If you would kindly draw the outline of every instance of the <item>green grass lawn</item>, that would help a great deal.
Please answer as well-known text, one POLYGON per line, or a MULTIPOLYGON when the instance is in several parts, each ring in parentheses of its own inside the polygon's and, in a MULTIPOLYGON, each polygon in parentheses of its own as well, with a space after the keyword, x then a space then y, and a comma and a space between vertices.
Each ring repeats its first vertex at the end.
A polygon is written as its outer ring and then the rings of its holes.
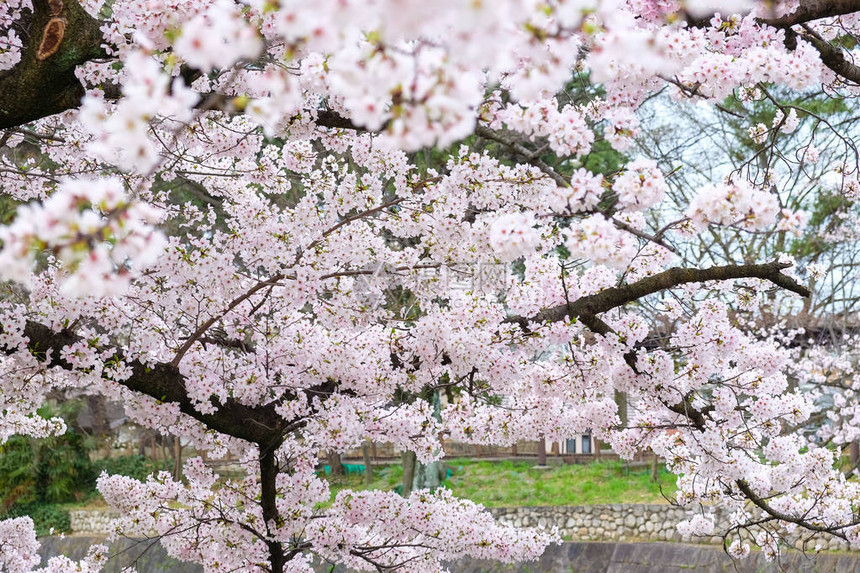
MULTIPOLYGON (((664 470, 660 472, 658 483, 651 482, 648 468, 628 470, 623 463, 615 461, 595 463, 587 465, 565 465, 543 469, 534 469, 534 461, 474 461, 466 459, 445 460, 454 475, 442 484, 456 495, 490 507, 608 504, 613 503, 664 503, 660 488, 670 497, 675 491, 675 477, 664 470)), ((93 493, 76 502, 61 504, 43 504, 19 509, 33 515, 40 535, 47 535, 52 527, 58 532, 69 531, 69 510, 101 508, 105 504, 97 494, 93 493)), ((333 499, 336 493, 347 488, 355 490, 369 489, 392 490, 401 483, 402 469, 400 464, 374 467, 373 480, 368 486, 363 475, 329 476, 333 499)), ((17 517, 17 513, 0 517, 17 517)))
MULTIPOLYGON (((621 461, 599 462, 586 465, 566 465, 544 469, 533 469, 534 461, 477 461, 452 459, 445 462, 454 471, 453 476, 443 483, 456 495, 490 507, 553 505, 580 505, 622 503, 665 503, 660 487, 669 497, 675 492, 675 476, 661 469, 657 483, 651 482, 648 468, 627 469, 621 461)), ((365 485, 363 476, 354 475, 330 478, 333 494, 345 488, 390 490, 400 483, 403 469, 398 465, 374 467, 374 481, 369 486, 365 485)))

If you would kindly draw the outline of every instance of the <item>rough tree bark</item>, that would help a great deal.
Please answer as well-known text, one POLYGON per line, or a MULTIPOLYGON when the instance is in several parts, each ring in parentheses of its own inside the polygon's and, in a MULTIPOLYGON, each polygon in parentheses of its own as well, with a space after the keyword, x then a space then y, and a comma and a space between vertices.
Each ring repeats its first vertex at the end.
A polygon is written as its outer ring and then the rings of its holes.
POLYGON ((108 57, 102 46, 100 22, 87 14, 76 0, 33 0, 33 12, 24 11, 18 27, 23 29, 21 36, 25 42, 20 63, 9 70, 0 72, 0 130, 13 127, 78 107, 85 90, 74 74, 75 68, 86 61, 108 57))

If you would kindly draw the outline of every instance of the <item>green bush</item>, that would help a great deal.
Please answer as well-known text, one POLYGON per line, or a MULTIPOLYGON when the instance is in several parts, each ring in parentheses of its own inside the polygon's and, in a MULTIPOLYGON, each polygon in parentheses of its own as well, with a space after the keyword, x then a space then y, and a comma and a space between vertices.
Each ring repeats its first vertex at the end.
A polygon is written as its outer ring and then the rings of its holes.
POLYGON ((0 447, 0 501, 0 511, 5 511, 9 506, 20 502, 25 503, 35 501, 36 491, 37 457, 31 442, 26 437, 14 436, 0 447))
POLYGON ((40 503, 61 503, 73 501, 92 488, 94 473, 85 438, 71 429, 66 434, 40 439, 18 436, 13 436, 0 447, 0 497, 5 507, 15 504, 40 503))
POLYGON ((0 512, 0 520, 26 516, 32 517, 37 536, 41 537, 55 534, 71 532, 70 515, 68 509, 61 505, 50 503, 31 502, 14 504, 5 511, 0 512))
POLYGON ((62 415, 67 421, 67 432, 62 435, 39 439, 22 436, 14 436, 0 446, 0 519, 29 516, 33 519, 38 536, 50 535, 52 528, 55 533, 70 532, 70 518, 68 509, 61 504, 77 501, 92 491, 95 474, 89 455, 92 445, 90 440, 76 430, 72 422, 80 406, 72 401, 55 406, 46 406, 40 409, 39 414, 46 418, 62 415))

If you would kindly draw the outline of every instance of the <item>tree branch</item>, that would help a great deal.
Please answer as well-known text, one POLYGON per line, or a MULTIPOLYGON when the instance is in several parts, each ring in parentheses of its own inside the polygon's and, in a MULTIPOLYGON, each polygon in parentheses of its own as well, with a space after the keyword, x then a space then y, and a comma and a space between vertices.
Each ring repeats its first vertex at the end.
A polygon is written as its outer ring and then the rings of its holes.
MULTIPOLYGON (((810 43, 819 53, 823 64, 845 80, 860 84, 860 66, 855 65, 846 58, 844 52, 830 43, 811 34, 807 33, 800 36, 806 41, 810 43)), ((796 34, 791 30, 786 30, 786 36, 788 39, 789 34, 796 34)))
POLYGON ((85 90, 74 73, 77 66, 89 60, 108 57, 101 47, 103 36, 99 28, 101 23, 86 13, 76 0, 33 0, 33 13, 24 11, 17 25, 26 29, 26 33, 21 36, 27 41, 22 49, 21 61, 11 69, 0 73, 0 129, 10 128, 78 107, 85 90))
POLYGON ((777 28, 784 28, 820 19, 845 15, 860 11, 860 0, 804 0, 798 4, 794 12, 775 18, 761 20, 762 22, 777 28))
MULTIPOLYGON (((794 12, 779 17, 769 18, 756 18, 757 23, 785 30, 785 45, 787 49, 792 51, 796 48, 798 36, 810 43, 819 53, 823 64, 843 79, 855 83, 860 83, 860 68, 847 59, 843 50, 810 33, 799 34, 792 27, 806 24, 819 19, 842 16, 860 11, 860 0, 802 0, 794 12)), ((690 27, 705 28, 710 27, 710 17, 692 17, 688 15, 687 22, 690 27)))
MULTIPOLYGON (((742 494, 767 515, 771 518, 788 523, 793 523, 811 531, 826 533, 845 539, 844 529, 857 524, 858 520, 854 520, 849 524, 834 526, 817 525, 803 518, 790 515, 771 506, 765 498, 756 494, 746 480, 740 479, 734 482, 742 494)), ((688 419, 696 430, 704 432, 708 425, 704 414, 693 406, 687 396, 681 403, 667 407, 672 411, 688 419)))
MULTIPOLYGON (((231 398, 222 403, 212 402, 216 409, 212 414, 201 413, 195 406, 186 389, 184 377, 174 365, 160 363, 149 366, 135 360, 126 362, 132 370, 132 375, 126 380, 118 383, 128 388, 164 402, 177 403, 181 412, 197 420, 213 430, 266 447, 281 440, 285 434, 301 425, 294 422, 289 424, 276 412, 274 404, 259 406, 247 406, 231 398)), ((23 333, 29 339, 28 346, 31 353, 42 361, 47 361, 47 365, 73 370, 73 366, 59 357, 63 347, 81 341, 81 337, 67 329, 56 332, 46 326, 28 320, 23 333)), ((122 353, 116 353, 115 358, 122 361, 122 353)), ((6 354, 14 354, 14 350, 6 350, 6 354)))
POLYGON ((211 327, 237 306, 264 288, 272 286, 285 277, 283 274, 278 274, 265 281, 261 281, 241 295, 229 303, 224 310, 214 315, 202 324, 192 333, 178 350, 173 360, 170 364, 174 367, 177 367, 183 357, 187 352, 207 331, 211 327))
POLYGON ((807 33, 799 34, 791 27, 806 24, 812 21, 826 18, 842 16, 860 11, 860 0, 802 0, 794 12, 776 18, 764 19, 758 19, 759 23, 785 30, 785 46, 792 51, 796 47, 798 36, 810 43, 819 53, 823 64, 843 79, 856 83, 860 83, 860 68, 847 59, 844 51, 814 34, 807 28, 807 33))
MULTIPOLYGON (((75 68, 86 61, 109 57, 102 47, 103 36, 100 30, 101 22, 87 14, 76 0, 33 0, 33 13, 25 12, 16 25, 25 30, 26 43, 22 50, 22 59, 15 67, 0 74, 0 129, 7 129, 78 107, 85 90, 74 74, 75 68), (45 43, 50 37, 56 43, 52 46, 45 43)), ((792 50, 799 35, 792 27, 823 18, 836 17, 860 11, 860 0, 804 0, 793 13, 779 17, 758 19, 760 23, 786 30, 786 45, 792 50)), ((820 54, 824 64, 845 80, 860 83, 860 68, 847 59, 843 50, 814 35, 805 33, 801 37, 812 44, 820 54)), ((567 186, 567 181, 518 142, 511 142, 491 130, 487 134, 478 133, 510 146, 514 151, 539 167, 560 185, 567 186)), ((326 127, 363 130, 348 119, 333 112, 322 110, 319 114, 318 124, 326 127)), ((702 27, 709 25, 707 19, 690 20, 690 25, 702 27)), ((476 133, 486 128, 478 125, 476 133)))
MULTIPOLYGON (((757 278, 767 280, 782 288, 806 297, 811 295, 810 291, 780 271, 792 265, 775 261, 767 264, 751 265, 729 265, 704 269, 690 269, 674 268, 625 286, 610 288, 595 294, 583 297, 571 303, 548 309, 531 318, 511 317, 507 321, 517 323, 527 332, 529 322, 559 321, 567 317, 578 319, 593 332, 603 335, 613 332, 612 328, 596 315, 657 292, 685 284, 715 280, 727 280, 741 278, 757 278)), ((812 531, 827 533, 845 539, 843 529, 857 522, 840 526, 822 526, 777 510, 768 504, 767 500, 756 494, 745 480, 736 480, 736 484, 742 494, 771 518, 798 525, 812 531)), ((701 432, 707 429, 706 410, 695 409, 688 395, 678 404, 665 404, 669 410, 688 419, 694 428, 701 432)), ((635 362, 635 353, 629 352, 624 356, 629 368, 638 373, 635 362)))
POLYGON ((509 317, 506 322, 519 324, 524 330, 528 330, 528 323, 556 322, 569 318, 582 319, 600 314, 658 292, 686 284, 747 278, 755 278, 767 280, 779 287, 805 297, 811 296, 809 290, 780 271, 791 266, 791 264, 776 262, 761 264, 729 265, 712 267, 705 269, 696 269, 675 267, 627 285, 609 288, 595 294, 582 297, 568 304, 559 305, 542 311, 532 317, 509 317))
POLYGON ((474 134, 507 146, 525 161, 537 167, 545 174, 555 181, 560 187, 570 187, 570 183, 560 174, 554 169, 539 158, 536 153, 526 148, 519 140, 516 136, 499 131, 496 131, 481 125, 477 123, 474 134))
POLYGON ((664 241, 660 233, 653 235, 651 235, 613 217, 609 218, 614 225, 614 226, 619 229, 634 235, 642 239, 656 244, 668 250, 673 253, 677 253, 677 249, 664 241))

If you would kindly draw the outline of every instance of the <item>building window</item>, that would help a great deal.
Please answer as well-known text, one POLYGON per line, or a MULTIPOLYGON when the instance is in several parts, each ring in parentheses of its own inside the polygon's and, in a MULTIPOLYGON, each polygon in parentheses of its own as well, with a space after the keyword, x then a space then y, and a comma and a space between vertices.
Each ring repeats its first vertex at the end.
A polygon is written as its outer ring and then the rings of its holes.
POLYGON ((591 441, 591 434, 584 434, 582 437, 582 454, 592 454, 591 441))
POLYGON ((577 449, 576 446, 576 438, 571 438, 573 439, 567 439, 566 442, 566 453, 569 454, 575 454, 577 449))

